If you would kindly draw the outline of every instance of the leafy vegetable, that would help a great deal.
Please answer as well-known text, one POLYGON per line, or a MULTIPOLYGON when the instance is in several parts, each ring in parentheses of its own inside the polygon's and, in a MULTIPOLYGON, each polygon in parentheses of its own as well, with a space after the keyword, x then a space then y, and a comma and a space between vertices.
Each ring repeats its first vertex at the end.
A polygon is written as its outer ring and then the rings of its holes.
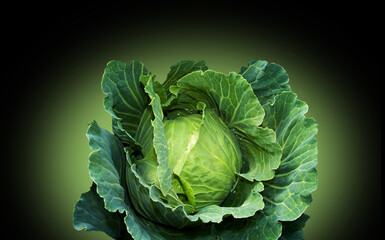
POLYGON ((318 177, 315 167, 317 163, 317 144, 315 137, 318 128, 313 118, 305 118, 308 106, 297 98, 288 85, 288 75, 281 66, 263 61, 250 61, 247 67, 242 67, 239 74, 232 72, 228 75, 210 70, 206 66, 204 61, 182 61, 172 66, 166 79, 162 84, 138 61, 132 61, 128 64, 118 61, 112 61, 107 64, 102 81, 102 89, 105 94, 104 107, 112 116, 113 134, 101 128, 95 121, 90 124, 87 134, 92 152, 89 158, 89 172, 93 183, 90 191, 83 194, 75 207, 73 220, 75 229, 98 230, 115 239, 269 239, 303 239, 302 229, 309 217, 303 213, 311 203, 311 194, 317 187, 318 177))

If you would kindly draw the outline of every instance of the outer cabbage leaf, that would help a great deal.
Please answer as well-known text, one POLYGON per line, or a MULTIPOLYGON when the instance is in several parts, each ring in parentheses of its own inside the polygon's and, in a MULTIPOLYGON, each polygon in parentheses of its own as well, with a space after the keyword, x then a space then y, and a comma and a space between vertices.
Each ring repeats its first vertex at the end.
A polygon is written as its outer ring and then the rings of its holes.
MULTIPOLYGON (((175 90, 175 86, 178 80, 188 74, 192 72, 200 70, 204 71, 208 69, 206 65, 205 66, 205 61, 198 61, 198 62, 190 60, 184 60, 178 62, 170 67, 170 71, 167 75, 167 77, 163 84, 167 95, 167 99, 162 105, 166 111, 167 110, 171 109, 176 102, 177 94, 178 90, 175 90)), ((179 110, 176 112, 168 112, 169 116, 174 119, 173 114, 178 115, 179 110)))
POLYGON ((277 169, 280 163, 281 151, 281 147, 277 143, 274 130, 267 128, 258 127, 256 132, 251 136, 250 134, 248 138, 240 137, 239 140, 243 153, 244 163, 242 172, 239 175, 246 179, 250 181, 256 180, 259 181, 263 181, 271 179, 274 177, 275 171, 273 170, 277 169))
MULTIPOLYGON (((256 239, 275 240, 281 235, 282 226, 281 221, 295 221, 300 217, 311 202, 311 197, 310 193, 316 189, 318 177, 314 167, 317 163, 317 143, 314 136, 317 132, 317 126, 313 119, 304 116, 308 108, 305 103, 296 99, 296 95, 291 92, 283 92, 276 97, 272 104, 268 103, 263 106, 266 113, 265 119, 262 126, 272 128, 277 134, 278 143, 283 147, 282 162, 276 172, 275 178, 264 183, 265 189, 262 193, 265 204, 266 205, 262 211, 257 212, 254 217, 241 220, 231 219, 226 220, 228 226, 220 224, 213 227, 215 231, 216 235, 224 239, 245 239, 251 236, 257 236, 256 239)), ((299 230, 300 226, 304 223, 306 217, 304 215, 297 223, 284 223, 285 234, 282 239, 293 239, 294 236, 302 236, 299 230), (298 223, 297 231, 290 231, 290 224, 293 226, 298 223)))
POLYGON ((228 196, 231 200, 227 199, 222 206, 215 205, 211 205, 204 208, 199 211, 195 214, 188 217, 192 220, 201 219, 203 223, 213 222, 214 223, 220 223, 225 216, 231 216, 237 219, 252 217, 257 211, 263 209, 264 205, 262 200, 262 196, 260 193, 263 189, 263 184, 260 182, 252 182, 242 180, 238 187, 232 192, 228 196), (236 194, 240 191, 244 191, 241 194, 236 194))
POLYGON ((280 94, 281 92, 290 90, 290 86, 288 84, 289 78, 286 72, 282 67, 277 64, 273 63, 268 63, 267 61, 259 60, 260 61, 251 60, 246 67, 242 67, 240 73, 251 85, 255 94, 258 98, 261 104, 263 105, 269 102, 273 101, 275 95, 280 94))
POLYGON ((314 119, 305 117, 308 107, 305 103, 296 99, 296 95, 291 92, 284 92, 277 96, 273 105, 269 104, 264 105, 266 116, 263 125, 276 131, 278 141, 283 148, 281 164, 273 179, 265 183, 265 189, 263 194, 266 205, 264 211, 275 215, 281 221, 293 221, 299 217, 311 203, 312 199, 310 193, 317 188, 318 175, 315 169, 317 162, 317 142, 315 138, 317 131, 317 126, 314 119))
POLYGON ((191 100, 195 106, 198 101, 203 102, 210 108, 214 109, 227 125, 230 128, 235 128, 242 132, 247 132, 247 128, 254 129, 262 123, 264 116, 264 111, 248 83, 239 75, 232 72, 228 75, 210 70, 204 72, 198 71, 189 74, 179 80, 177 84, 181 89, 180 91, 192 98, 191 100))
POLYGON ((132 61, 128 64, 118 61, 110 61, 107 65, 104 72, 102 80, 102 87, 103 93, 107 95, 104 100, 104 106, 107 112, 109 112, 115 119, 113 122, 113 129, 115 134, 119 137, 122 142, 130 145, 135 144, 137 149, 140 149, 132 136, 134 136, 143 112, 143 111, 148 104, 149 99, 140 83, 140 76, 150 74, 149 72, 140 61, 132 61))
POLYGON ((90 176, 97 186, 97 192, 104 200, 106 209, 111 212, 118 211, 122 213, 126 209, 125 196, 126 195, 125 188, 125 183, 123 177, 125 170, 125 160, 124 162, 125 154, 121 142, 113 135, 106 130, 99 127, 97 123, 94 120, 90 125, 87 134, 89 141, 90 148, 94 151, 89 155, 89 168, 90 176))
POLYGON ((271 239, 288 240, 304 240, 304 234, 302 230, 306 222, 310 218, 305 214, 301 215, 298 219, 290 222, 279 222, 272 216, 265 216, 259 212, 251 218, 243 219, 234 221, 234 219, 230 218, 226 219, 223 223, 219 224, 213 225, 212 229, 214 235, 218 236, 221 240, 246 239, 267 240, 271 239))
POLYGON ((204 71, 208 69, 203 60, 201 61, 184 60, 178 62, 170 67, 170 71, 167 75, 166 79, 163 84, 164 87, 168 93, 169 94, 170 94, 169 90, 170 86, 175 85, 178 80, 187 74, 196 71, 200 70, 204 71))
POLYGON ((110 236, 114 238, 122 237, 126 234, 125 227, 122 227, 123 215, 118 213, 124 213, 127 209, 127 197, 125 189, 125 183, 124 179, 125 171, 125 155, 123 147, 118 138, 107 131, 99 127, 95 121, 90 124, 87 133, 90 147, 93 151, 89 157, 89 168, 90 176, 94 183, 89 192, 83 194, 75 208, 74 217, 74 225, 75 229, 80 230, 85 228, 88 230, 98 230, 103 231, 110 236))
POLYGON ((218 239, 225 240, 244 239, 267 240, 274 240, 278 239, 281 234, 282 230, 282 225, 271 216, 264 216, 261 212, 257 212, 253 217, 241 219, 235 219, 228 217, 223 223, 212 225, 212 231, 213 235, 217 236, 218 239))
POLYGON ((137 151, 140 152, 142 151, 142 147, 140 143, 135 140, 123 127, 121 120, 118 119, 113 117, 112 120, 112 129, 114 133, 119 139, 123 144, 130 146, 133 151, 137 151))
POLYGON ((196 106, 197 102, 203 102, 217 113, 230 129, 235 133, 242 148, 243 158, 246 164, 240 175, 245 178, 251 181, 256 180, 260 181, 264 180, 271 179, 274 174, 274 170, 278 167, 281 154, 281 148, 276 140, 274 131, 269 129, 260 127, 264 117, 264 111, 248 82, 240 75, 233 72, 228 75, 209 70, 204 72, 198 71, 189 74, 179 80, 177 84, 179 88, 178 95, 179 104, 183 109, 190 108, 192 112, 194 109, 190 106, 196 106))
POLYGON ((309 218, 309 216, 305 214, 304 214, 294 221, 290 222, 282 222, 283 225, 282 234, 279 240, 303 240, 304 238, 304 234, 302 230, 304 227, 306 222, 309 218))
POLYGON ((96 190, 96 186, 94 183, 91 188, 88 192, 82 194, 78 202, 75 207, 73 219, 74 227, 76 230, 80 230, 85 229, 88 231, 102 231, 112 238, 116 239, 126 234, 126 228, 123 221, 123 215, 116 212, 112 213, 104 208, 104 202, 102 198, 97 194, 96 190))

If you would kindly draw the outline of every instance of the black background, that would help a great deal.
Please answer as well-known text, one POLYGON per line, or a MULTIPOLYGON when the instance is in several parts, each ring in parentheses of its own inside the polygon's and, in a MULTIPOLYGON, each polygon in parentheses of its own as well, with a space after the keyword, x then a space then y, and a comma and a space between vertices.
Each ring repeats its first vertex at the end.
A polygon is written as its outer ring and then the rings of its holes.
MULTIPOLYGON (((270 34, 278 36, 284 33, 287 37, 287 46, 300 39, 308 44, 303 47, 311 52, 312 46, 317 46, 317 50, 349 71, 351 76, 348 82, 334 83, 348 91, 359 108, 364 108, 369 120, 362 125, 368 128, 372 143, 368 148, 372 155, 373 166, 380 166, 381 118, 382 83, 384 79, 383 50, 383 42, 380 5, 369 2, 355 2, 348 5, 340 5, 336 2, 332 3, 309 3, 271 4, 260 2, 226 1, 219 3, 191 2, 187 3, 163 2, 140 4, 129 4, 111 3, 82 5, 77 4, 29 5, 17 6, 12 4, 2 10, 2 37, 3 42, 2 65, 2 117, 9 127, 3 130, 2 179, 2 194, 4 213, 0 214, 7 223, 2 225, 4 236, 7 232, 9 237, 45 239, 39 228, 39 220, 28 214, 28 197, 23 192, 22 179, 18 174, 23 165, 23 125, 28 124, 28 115, 33 113, 35 99, 39 98, 39 94, 55 83, 50 82, 36 83, 39 78, 40 69, 48 64, 54 64, 55 60, 67 54, 68 50, 78 48, 94 36, 103 35, 108 28, 116 28, 128 22, 134 22, 133 31, 147 26, 150 22, 165 26, 171 26, 182 19, 188 24, 217 26, 226 24, 246 29, 265 25, 260 19, 269 19, 268 27, 275 29, 270 34)), ((361 205, 369 211, 346 224, 343 235, 345 239, 366 239, 380 237, 381 211, 380 201, 381 191, 380 169, 373 169, 373 181, 367 201, 361 205)), ((334 239, 332 232, 329 239, 334 239)))

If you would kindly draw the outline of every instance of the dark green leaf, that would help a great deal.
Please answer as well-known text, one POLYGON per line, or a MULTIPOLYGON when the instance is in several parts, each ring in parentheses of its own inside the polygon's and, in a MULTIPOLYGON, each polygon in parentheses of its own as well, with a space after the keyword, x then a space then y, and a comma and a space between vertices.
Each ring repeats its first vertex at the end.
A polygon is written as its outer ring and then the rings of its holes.
POLYGON ((89 139, 90 148, 94 151, 89 155, 89 170, 91 179, 96 183, 98 194, 105 200, 105 208, 112 212, 118 211, 122 213, 125 209, 125 190, 124 186, 125 182, 123 177, 125 170, 125 155, 123 147, 118 138, 107 131, 99 127, 95 121, 91 123, 87 132, 87 136, 89 139))
POLYGON ((170 86, 175 85, 178 80, 187 74, 196 71, 200 70, 204 71, 208 69, 206 65, 205 66, 205 61, 198 61, 198 62, 190 60, 183 60, 170 67, 170 71, 167 75, 167 77, 164 83, 163 82, 164 87, 169 94, 169 90, 170 86))
POLYGON ((112 120, 112 128, 114 133, 119 139, 122 143, 127 145, 131 147, 133 151, 142 151, 142 146, 123 128, 121 120, 119 120, 113 117, 112 120))
POLYGON ((109 236, 115 239, 119 238, 123 229, 125 231, 122 214, 110 212, 104 208, 104 202, 102 198, 97 194, 96 190, 96 186, 97 185, 93 184, 90 190, 82 195, 75 207, 73 219, 74 228, 79 231, 84 229, 87 231, 103 231, 109 236))
POLYGON ((107 95, 104 100, 104 106, 107 112, 108 112, 115 118, 120 121, 123 128, 130 136, 134 136, 144 109, 147 105, 149 100, 139 80, 141 76, 150 74, 141 62, 137 61, 132 61, 128 64, 118 61, 111 61, 107 64, 102 81, 102 91, 107 95))
POLYGON ((268 127, 276 131, 278 143, 283 147, 281 165, 277 168, 275 178, 265 183, 265 188, 263 195, 266 205, 264 211, 275 215, 279 221, 292 221, 298 218, 310 204, 312 200, 310 194, 317 188, 318 176, 314 168, 317 163, 317 142, 315 138, 317 131, 317 126, 314 119, 308 118, 304 116, 308 108, 305 103, 296 99, 296 95, 291 92, 283 92, 275 98, 275 102, 273 105, 269 104, 264 105, 266 115, 263 126, 268 127))
POLYGON ((304 214, 294 221, 290 222, 282 222, 283 227, 282 232, 282 234, 279 240, 303 240, 304 238, 304 234, 302 230, 304 228, 306 221, 310 218, 308 215, 304 214))
POLYGON ((262 105, 272 101, 275 95, 280 94, 281 92, 290 90, 290 86, 287 84, 289 80, 288 76, 286 72, 282 67, 277 64, 273 63, 267 63, 267 61, 260 60, 258 61, 253 60, 248 63, 248 67, 242 67, 240 74, 249 82, 252 87, 255 94, 259 100, 262 105))
POLYGON ((223 223, 213 225, 212 230, 213 235, 217 236, 217 239, 224 240, 246 239, 265 240, 277 240, 281 234, 282 229, 282 225, 275 218, 271 216, 266 216, 259 212, 252 217, 243 219, 235 219, 230 217, 225 219, 223 223))

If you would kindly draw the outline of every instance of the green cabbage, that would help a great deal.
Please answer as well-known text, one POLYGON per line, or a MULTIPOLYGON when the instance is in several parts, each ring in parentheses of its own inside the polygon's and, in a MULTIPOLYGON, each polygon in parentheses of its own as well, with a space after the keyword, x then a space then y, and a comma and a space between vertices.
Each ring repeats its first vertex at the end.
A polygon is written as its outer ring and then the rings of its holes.
POLYGON ((317 127, 314 119, 305 117, 308 106, 297 98, 288 85, 288 75, 281 66, 263 61, 250 61, 247 67, 242 67, 239 74, 230 71, 228 75, 210 70, 206 66, 204 61, 181 61, 172 66, 167 78, 161 83, 138 61, 132 61, 128 64, 118 61, 112 61, 107 64, 102 81, 102 89, 105 94, 104 107, 112 116, 113 134, 99 127, 95 121, 90 124, 87 134, 92 152, 89 158, 89 172, 93 183, 90 190, 82 195, 75 207, 73 220, 75 230, 102 231, 115 239, 303 239, 302 229, 309 217, 303 213, 312 202, 311 194, 317 187, 318 177, 315 167, 317 163, 317 143, 315 138, 317 127))

